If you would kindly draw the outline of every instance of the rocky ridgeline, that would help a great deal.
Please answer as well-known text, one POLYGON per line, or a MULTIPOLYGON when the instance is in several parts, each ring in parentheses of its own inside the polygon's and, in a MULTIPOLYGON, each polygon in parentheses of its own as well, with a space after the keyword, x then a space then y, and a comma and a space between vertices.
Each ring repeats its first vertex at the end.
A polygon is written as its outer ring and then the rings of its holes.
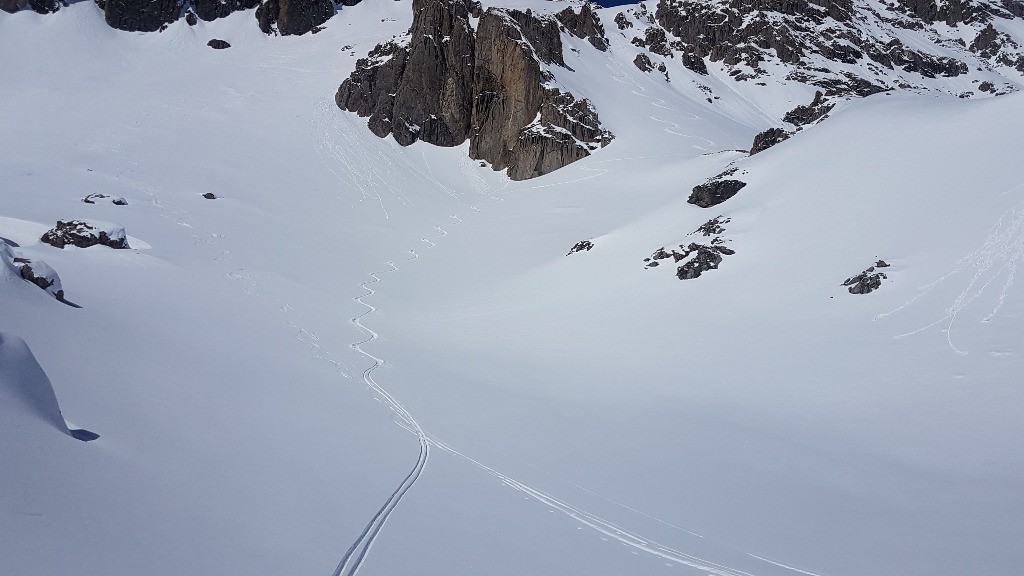
POLYGON ((391 134, 400 145, 409 145, 418 140, 440 146, 456 146, 469 139, 469 157, 487 161, 494 170, 506 170, 511 179, 522 180, 542 175, 585 157, 612 140, 612 134, 601 128, 597 113, 586 99, 580 100, 555 86, 551 67, 563 67, 561 29, 588 40, 596 49, 607 49, 603 26, 587 5, 577 14, 570 7, 553 17, 535 15, 528 11, 492 8, 482 12, 479 5, 461 0, 413 0, 414 21, 406 37, 376 46, 340 87, 335 98, 339 107, 368 118, 369 129, 380 138, 391 134), (473 13, 480 14, 475 30, 470 20, 473 13))
MULTIPOLYGON (((335 3, 330 0, 95 0, 96 5, 103 11, 107 24, 116 29, 135 32, 151 32, 163 30, 167 25, 184 17, 189 25, 195 25, 199 20, 212 21, 238 11, 256 8, 256 17, 259 27, 267 34, 298 35, 314 31, 335 14, 335 3)), ((68 0, 0 0, 0 9, 11 13, 27 8, 43 14, 55 12, 68 4, 68 0)), ((341 0, 340 4, 353 5, 361 0, 341 0)))
MULTIPOLYGON (((1001 95, 1019 89, 1024 73, 1024 44, 1019 20, 1024 18, 1024 0, 757 0, 660 0, 651 12, 645 2, 617 14, 614 21, 621 34, 646 51, 634 63, 647 72, 675 59, 692 72, 696 85, 712 64, 720 67, 737 82, 799 84, 811 87, 819 93, 812 103, 792 111, 779 120, 797 127, 818 121, 840 98, 859 97, 892 90, 941 91, 961 97, 1001 95)), ((760 135, 755 152, 786 139, 795 130, 760 135)), ((700 86, 712 104, 711 88, 700 86)))

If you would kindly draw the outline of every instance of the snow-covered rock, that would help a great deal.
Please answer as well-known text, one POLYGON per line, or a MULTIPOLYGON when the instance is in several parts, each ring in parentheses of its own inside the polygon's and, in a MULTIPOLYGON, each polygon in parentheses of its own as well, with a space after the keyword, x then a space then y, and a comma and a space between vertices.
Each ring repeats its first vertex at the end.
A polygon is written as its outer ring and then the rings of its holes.
POLYGON ((125 249, 129 247, 124 227, 117 224, 93 220, 59 220, 55 226, 49 230, 40 238, 41 242, 63 249, 66 246, 73 246, 81 248, 86 248, 97 245, 107 246, 116 249, 125 249))

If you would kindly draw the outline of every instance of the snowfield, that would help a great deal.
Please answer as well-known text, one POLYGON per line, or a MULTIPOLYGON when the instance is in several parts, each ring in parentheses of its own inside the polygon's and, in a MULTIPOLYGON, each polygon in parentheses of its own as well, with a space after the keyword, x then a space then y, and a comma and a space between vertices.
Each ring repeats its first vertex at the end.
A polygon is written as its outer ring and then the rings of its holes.
MULTIPOLYGON (((266 37, 249 11, 190 28, 181 20, 157 35, 111 31, 91 1, 52 14, 0 14, 0 210, 0 242, 58 273, 69 306, 3 267, 0 286, 0 573, 13 575, 344 574, 380 575, 667 574, 858 576, 1014 575, 1024 566, 1024 417, 1024 293, 1016 273, 1024 261, 1024 177, 1020 170, 1024 93, 972 101, 937 95, 882 94, 842 104, 826 121, 750 158, 750 139, 814 92, 709 78, 722 100, 710 105, 678 62, 670 81, 632 66, 637 49, 614 29, 615 8, 599 10, 613 45, 606 54, 568 36, 558 83, 591 100, 616 140, 592 156, 538 179, 515 183, 466 156, 466 144, 451 150, 378 138, 332 102, 335 89, 373 45, 409 28, 411 1, 368 1, 342 9, 316 36, 266 37), (708 239, 690 233, 720 214, 730 255, 698 279, 679 281, 671 261, 645 269, 653 252, 708 239), (131 249, 52 247, 38 238, 61 218, 123 225, 131 249), (747 186, 726 203, 704 210, 686 202, 691 188, 731 166, 747 186), (879 291, 852 296, 841 283, 882 260, 889 264, 879 291), (66 421, 100 435, 86 443, 69 436, 66 421), (89 193, 125 198, 127 205, 81 202, 89 193), (575 243, 590 239, 592 250, 565 255, 575 243), (232 43, 226 51, 206 47, 211 37, 232 43)), ((543 13, 565 4, 515 0, 543 13)))

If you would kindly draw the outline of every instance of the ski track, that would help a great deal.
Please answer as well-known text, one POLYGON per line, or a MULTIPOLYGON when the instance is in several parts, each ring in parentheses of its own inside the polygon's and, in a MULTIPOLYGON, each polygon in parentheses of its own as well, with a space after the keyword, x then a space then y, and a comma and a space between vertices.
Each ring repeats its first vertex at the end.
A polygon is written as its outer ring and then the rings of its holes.
MULTIPOLYGON (((369 286, 382 281, 376 273, 370 273, 371 280, 360 284, 363 293, 352 300, 366 307, 365 311, 350 320, 351 324, 366 333, 366 337, 350 346, 372 363, 363 373, 363 383, 397 416, 396 423, 417 437, 421 450, 415 464, 368 523, 346 552, 334 572, 333 576, 354 576, 362 565, 388 519, 421 476, 428 460, 431 445, 449 454, 496 479, 501 483, 599 533, 603 540, 614 540, 633 549, 633 554, 644 553, 665 560, 668 566, 679 565, 701 570, 712 576, 755 576, 751 573, 689 554, 646 538, 599 516, 526 484, 483 463, 426 433, 412 415, 401 403, 374 380, 372 373, 386 362, 363 348, 378 339, 380 335, 362 322, 378 309, 364 300, 377 292, 369 286)), ((372 163, 360 158, 367 155, 351 142, 337 143, 331 134, 359 132, 351 126, 338 126, 339 120, 331 120, 331 107, 325 102, 318 102, 319 117, 314 121, 318 153, 327 167, 341 180, 359 190, 363 198, 377 201, 387 216, 382 196, 374 190, 378 185, 386 186, 396 198, 404 198, 393 186, 372 169, 372 163), (329 161, 339 161, 347 173, 364 175, 359 179, 340 175, 331 167, 329 161), (357 159, 348 156, 354 148, 357 159)), ((711 541, 737 555, 749 557, 784 570, 809 576, 821 575, 741 550, 596 493, 570 481, 562 481, 620 508, 690 536, 711 541)), ((552 187, 601 177, 609 171, 601 164, 651 158, 644 156, 591 161, 579 167, 585 175, 566 181, 515 187, 512 191, 552 187)), ((464 154, 458 163, 473 192, 497 203, 503 202, 483 177, 476 162, 464 154)), ((610 65, 615 81, 631 84, 635 89, 633 93, 650 101, 651 105, 670 112, 678 112, 662 100, 655 100, 646 94, 646 89, 630 78, 619 65, 617 69, 610 65)), ((437 180, 424 153, 425 171, 413 166, 406 159, 403 164, 423 181, 436 186, 458 202, 462 201, 458 193, 437 180)), ((671 134, 715 146, 713 141, 678 132, 680 124, 651 116, 650 120, 666 125, 662 129, 671 134)), ((440 239, 450 233, 440 225, 432 227, 440 239)), ((406 261, 418 260, 422 257, 414 250, 408 250, 406 261)), ((451 214, 452 224, 460 224, 464 220, 457 214, 451 214)), ((674 158, 683 155, 678 153, 654 156, 658 158, 674 158)), ((470 204, 470 213, 481 213, 479 205, 470 204)), ((420 240, 432 247, 438 245, 424 236, 420 240)), ((387 263, 393 273, 399 270, 393 260, 387 263)), ((692 144, 693 148, 707 152, 712 148, 692 144)), ((506 181, 500 192, 507 189, 512 181, 506 181)), ((698 115, 690 114, 691 120, 699 120, 698 115)), ((345 134, 346 141, 355 138, 345 134)))
POLYGON ((376 311, 375 307, 365 302, 363 298, 376 292, 367 285, 379 282, 380 278, 375 273, 370 275, 373 280, 359 285, 367 292, 352 300, 368 308, 363 313, 351 319, 350 323, 369 334, 367 338, 350 346, 359 353, 371 360, 372 364, 363 371, 363 383, 376 393, 398 418, 399 422, 416 434, 419 441, 419 455, 414 466, 371 519, 343 556, 333 574, 335 576, 351 576, 357 573, 388 519, 408 492, 420 477, 429 459, 430 443, 425 433, 413 416, 409 413, 401 403, 376 383, 372 376, 374 371, 384 364, 384 360, 364 351, 363 345, 378 339, 379 335, 361 323, 361 319, 376 311))
MULTIPOLYGON (((644 537, 599 516, 526 484, 483 463, 428 434, 408 410, 392 395, 374 380, 373 373, 386 361, 365 350, 364 346, 379 339, 380 335, 362 322, 378 309, 364 300, 377 292, 369 286, 382 281, 376 273, 370 273, 371 280, 359 285, 364 293, 352 299, 365 307, 365 311, 350 320, 351 324, 367 334, 365 338, 349 346, 371 361, 371 365, 363 371, 363 383, 397 416, 396 423, 417 437, 420 448, 416 463, 367 524, 343 556, 332 576, 355 576, 365 560, 388 519, 422 475, 428 461, 432 446, 452 455, 494 478, 503 484, 593 530, 602 535, 602 540, 613 540, 633 549, 633 554, 644 553, 665 560, 667 566, 679 565, 701 570, 712 576, 756 576, 752 573, 734 568, 689 554, 644 537)), ((567 483, 616 506, 691 536, 710 540, 737 553, 788 571, 809 576, 825 576, 737 549, 597 493, 569 481, 567 483)), ((581 179, 595 178, 607 173, 607 168, 585 168, 595 173, 581 179)), ((409 251, 412 261, 421 258, 413 249, 409 251)), ((463 220, 454 213, 451 218, 460 224, 463 220)), ((392 260, 388 264, 394 272, 399 270, 392 260)), ((470 211, 480 212, 479 207, 472 205, 470 211)), ((433 228, 448 235, 439 225, 433 228)), ((481 177, 476 183, 486 186, 481 177)), ((603 162, 630 160, 616 159, 603 162)), ((500 199, 488 193, 491 198, 500 199)), ((540 188, 551 185, 534 186, 540 188)))
MULTIPOLYGON (((612 71, 612 80, 631 87, 631 93, 648 100, 652 106, 671 112, 679 113, 677 109, 670 107, 664 99, 655 99, 647 94, 647 89, 638 83, 628 74, 623 69, 623 65, 620 61, 611 59, 610 63, 606 64, 607 68, 612 71)), ((662 130, 670 134, 693 140, 700 141, 705 145, 691 144, 692 148, 705 152, 711 151, 715 143, 710 140, 677 131, 683 127, 675 121, 665 120, 649 114, 648 118, 653 121, 664 125, 662 130)), ((687 113, 689 120, 701 120, 700 116, 693 113, 687 113)))
MULTIPOLYGON (((953 301, 944 311, 943 316, 919 328, 894 336, 895 339, 903 339, 926 331, 937 326, 943 326, 942 330, 945 334, 948 347, 955 353, 963 355, 969 354, 954 343, 953 329, 963 311, 972 303, 983 295, 998 279, 1003 278, 1003 283, 992 310, 979 321, 986 323, 992 321, 1004 303, 1009 290, 1014 281, 1018 265, 1024 262, 1024 201, 1005 211, 989 230, 981 246, 959 260, 951 271, 920 288, 917 294, 896 308, 876 316, 874 320, 884 319, 910 307, 955 276, 969 273, 973 269, 965 287, 955 296, 953 301)), ((1022 186, 1017 186, 1003 194, 1017 190, 1022 186)))

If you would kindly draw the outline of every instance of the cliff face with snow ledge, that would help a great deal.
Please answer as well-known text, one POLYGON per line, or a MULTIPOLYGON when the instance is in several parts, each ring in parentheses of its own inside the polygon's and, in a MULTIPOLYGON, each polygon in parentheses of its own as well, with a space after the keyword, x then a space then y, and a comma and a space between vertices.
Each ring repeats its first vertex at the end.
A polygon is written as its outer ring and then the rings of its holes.
MULTIPOLYGON (((512 9, 490 8, 473 19, 467 0, 418 0, 413 3, 414 21, 406 36, 377 46, 340 87, 335 98, 339 107, 369 117, 369 128, 381 138, 391 133, 399 144, 408 145, 419 140, 441 146, 456 146, 469 139, 469 157, 488 162, 494 170, 505 170, 514 181, 537 177, 585 157, 612 141, 612 134, 601 128, 594 106, 557 87, 557 69, 564 68, 560 24, 556 18, 512 9)), ((590 27, 580 25, 585 31, 597 30, 593 13, 587 8, 581 13, 590 27)), ((577 14, 568 8, 575 25, 577 14)), ((597 46, 603 46, 604 37, 598 37, 597 46)))

